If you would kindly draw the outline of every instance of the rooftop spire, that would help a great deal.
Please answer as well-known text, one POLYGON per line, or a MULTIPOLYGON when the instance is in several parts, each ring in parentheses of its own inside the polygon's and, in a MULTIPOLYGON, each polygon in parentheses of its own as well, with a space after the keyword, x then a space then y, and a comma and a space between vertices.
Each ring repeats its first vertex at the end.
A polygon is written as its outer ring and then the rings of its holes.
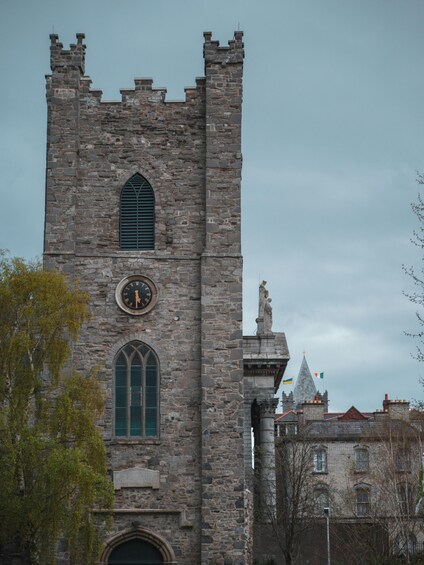
POLYGON ((306 359, 304 354, 301 365, 293 393, 294 400, 294 404, 295 408, 300 409, 302 404, 306 401, 311 401, 315 399, 317 392, 317 390, 306 359))

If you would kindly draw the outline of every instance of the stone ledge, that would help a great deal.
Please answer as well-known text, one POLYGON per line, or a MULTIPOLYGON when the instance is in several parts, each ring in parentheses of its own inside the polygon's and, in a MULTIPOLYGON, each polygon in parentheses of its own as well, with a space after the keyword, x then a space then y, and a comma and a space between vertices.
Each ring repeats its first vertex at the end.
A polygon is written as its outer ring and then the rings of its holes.
POLYGON ((109 445, 160 445, 161 443, 160 439, 154 438, 156 439, 140 438, 135 439, 129 438, 123 438, 121 439, 117 438, 113 438, 109 441, 109 445))
POLYGON ((135 508, 122 508, 110 510, 101 508, 99 509, 93 509, 93 513, 98 514, 115 514, 158 515, 180 515, 180 528, 193 528, 193 523, 187 517, 186 510, 166 509, 157 509, 135 508))

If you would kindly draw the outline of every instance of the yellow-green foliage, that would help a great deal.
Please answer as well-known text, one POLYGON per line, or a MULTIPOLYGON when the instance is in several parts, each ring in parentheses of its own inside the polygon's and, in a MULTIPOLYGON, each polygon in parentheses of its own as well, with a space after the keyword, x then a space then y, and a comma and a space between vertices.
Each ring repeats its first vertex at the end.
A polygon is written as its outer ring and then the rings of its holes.
POLYGON ((103 395, 95 373, 84 375, 64 369, 70 354, 70 342, 77 338, 80 327, 88 318, 88 297, 77 288, 71 288, 62 274, 44 271, 38 263, 27 263, 18 259, 11 260, 1 257, 0 262, 0 532, 0 545, 12 542, 22 551, 30 551, 33 563, 54 564, 57 542, 63 537, 67 540, 71 562, 89 564, 95 562, 99 547, 99 527, 95 524, 91 510, 96 507, 111 508, 113 499, 112 485, 106 477, 106 462, 104 444, 95 423, 103 411, 103 395))

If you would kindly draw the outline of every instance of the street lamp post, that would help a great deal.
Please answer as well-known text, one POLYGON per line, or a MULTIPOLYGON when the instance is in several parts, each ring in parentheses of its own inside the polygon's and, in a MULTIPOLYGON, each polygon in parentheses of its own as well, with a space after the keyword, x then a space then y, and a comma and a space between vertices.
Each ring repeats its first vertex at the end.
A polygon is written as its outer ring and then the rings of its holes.
POLYGON ((330 515, 330 508, 326 506, 323 510, 326 517, 326 524, 327 544, 327 565, 331 565, 330 556, 330 525, 329 521, 330 515))

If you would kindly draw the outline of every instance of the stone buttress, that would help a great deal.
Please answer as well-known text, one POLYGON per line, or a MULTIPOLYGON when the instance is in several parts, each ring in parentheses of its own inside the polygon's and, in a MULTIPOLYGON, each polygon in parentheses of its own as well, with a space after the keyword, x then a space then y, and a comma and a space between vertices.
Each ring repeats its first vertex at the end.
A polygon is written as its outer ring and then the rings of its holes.
POLYGON ((245 512, 245 489, 243 439, 243 366, 242 339, 242 280, 240 187, 242 159, 241 150, 241 117, 243 52, 242 33, 238 32, 228 48, 221 48, 218 42, 211 40, 211 34, 206 33, 204 49, 206 84, 206 238, 202 261, 201 288, 202 330, 202 525, 204 529, 202 540, 202 563, 243 563, 246 551, 245 512))

